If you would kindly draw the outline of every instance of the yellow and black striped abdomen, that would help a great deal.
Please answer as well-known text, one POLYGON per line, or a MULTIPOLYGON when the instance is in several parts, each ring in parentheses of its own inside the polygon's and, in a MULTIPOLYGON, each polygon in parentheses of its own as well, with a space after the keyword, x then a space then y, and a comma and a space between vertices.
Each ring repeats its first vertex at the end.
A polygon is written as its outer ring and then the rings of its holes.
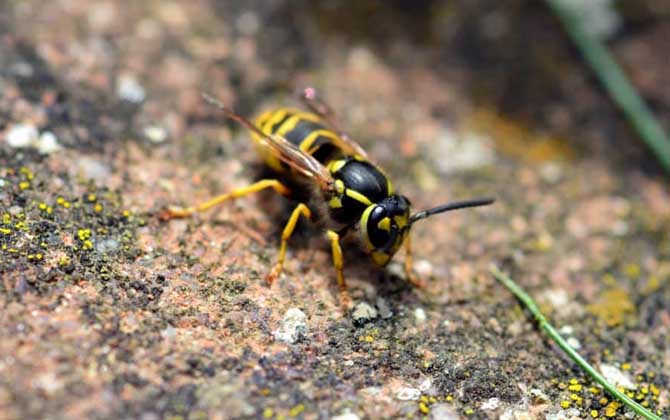
MULTIPOLYGON (((281 108, 276 110, 263 113, 255 121, 256 126, 265 134, 275 134, 283 137, 306 153, 314 157, 325 166, 332 158, 342 153, 332 142, 337 139, 337 134, 325 127, 320 117, 315 114, 287 108, 281 108)), ((252 133, 252 137, 259 153, 266 164, 277 171, 282 172, 287 171, 287 165, 283 164, 261 140, 258 136, 252 133)))

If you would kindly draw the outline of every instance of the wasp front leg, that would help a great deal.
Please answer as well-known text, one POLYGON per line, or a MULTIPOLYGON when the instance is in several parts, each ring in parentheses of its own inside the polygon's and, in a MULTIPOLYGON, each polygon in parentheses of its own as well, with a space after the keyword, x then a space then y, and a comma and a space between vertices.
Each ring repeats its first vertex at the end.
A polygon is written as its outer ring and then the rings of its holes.
POLYGON ((281 242, 278 260, 271 272, 270 272, 266 278, 267 284, 272 284, 275 279, 278 278, 282 271, 287 249, 287 244, 294 231, 297 224, 298 220, 301 215, 308 219, 311 218, 311 211, 304 203, 300 203, 293 211, 282 233, 281 242))
POLYGON ((336 271, 337 280, 341 295, 341 305, 347 307, 351 300, 343 274, 343 255, 339 241, 340 237, 337 233, 328 229, 327 234, 331 242, 332 258, 336 271))
POLYGON ((410 235, 408 234, 405 240, 405 262, 404 266, 406 275, 409 282, 413 284, 415 287, 422 288, 426 287, 426 283, 422 280, 414 273, 413 268, 413 261, 410 235))

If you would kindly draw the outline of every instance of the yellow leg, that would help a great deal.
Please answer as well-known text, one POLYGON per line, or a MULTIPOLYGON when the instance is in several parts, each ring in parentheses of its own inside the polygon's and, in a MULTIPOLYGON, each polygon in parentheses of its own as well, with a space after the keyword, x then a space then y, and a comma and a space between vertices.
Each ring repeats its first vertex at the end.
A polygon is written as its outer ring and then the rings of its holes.
POLYGON ((309 219, 311 216, 311 211, 304 203, 300 203, 293 211, 282 233, 281 242, 278 260, 271 272, 270 272, 266 278, 268 284, 271 284, 280 274, 282 270, 287 248, 287 243, 293 232, 301 215, 309 219))
POLYGON ((341 293, 341 303, 346 307, 350 301, 350 297, 347 288, 343 273, 343 257, 341 247, 339 241, 340 237, 337 233, 328 229, 327 234, 331 242, 331 246, 333 263, 335 267, 338 285, 341 293))
POLYGON ((413 269, 413 259, 412 255, 410 234, 408 233, 405 240, 405 272, 408 279, 410 283, 417 287, 421 288, 425 287, 425 283, 414 274, 413 269))
POLYGON ((267 188, 272 188, 279 193, 283 195, 288 195, 291 191, 276 179, 265 179, 248 186, 239 188, 225 194, 220 195, 198 205, 186 208, 171 207, 164 211, 160 218, 167 219, 188 217, 197 212, 205 211, 228 200, 237 198, 260 191, 267 188))

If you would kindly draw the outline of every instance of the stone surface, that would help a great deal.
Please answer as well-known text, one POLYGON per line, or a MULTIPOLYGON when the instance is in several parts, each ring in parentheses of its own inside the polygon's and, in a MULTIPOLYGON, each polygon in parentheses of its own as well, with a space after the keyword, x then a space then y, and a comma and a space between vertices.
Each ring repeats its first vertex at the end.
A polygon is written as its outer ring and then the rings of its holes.
MULTIPOLYGON (((594 418, 623 418, 625 410, 600 401, 606 396, 547 340, 509 294, 488 275, 489 264, 501 265, 530 293, 557 328, 570 325, 569 336, 595 366, 612 366, 636 387, 633 395, 668 416, 670 356, 670 195, 667 178, 604 93, 555 20, 540 2, 330 2, 248 1, 140 2, 69 0, 65 2, 0 1, 0 418, 39 418, 359 418, 594 418), (418 211, 452 200, 495 195, 494 206, 440 215, 413 225, 411 236, 417 275, 427 286, 415 289, 405 278, 402 251, 386 269, 376 268, 353 241, 343 243, 346 277, 353 304, 342 308, 327 240, 313 225, 302 221, 289 245, 283 274, 269 287, 264 279, 277 258, 280 233, 294 203, 270 192, 239 199, 188 219, 161 221, 165 206, 194 204, 254 181, 257 161, 248 133, 201 99, 206 90, 250 119, 269 107, 301 105, 290 95, 309 84, 320 89, 350 136, 358 141, 418 211), (352 310, 363 301, 379 313, 362 324, 353 322, 352 310), (398 399, 400 389, 411 389, 410 398, 398 399), (15 127, 32 127, 17 136, 15 127)), ((622 27, 608 43, 665 127, 670 121, 666 55, 668 27, 660 1, 617 2, 622 27)))

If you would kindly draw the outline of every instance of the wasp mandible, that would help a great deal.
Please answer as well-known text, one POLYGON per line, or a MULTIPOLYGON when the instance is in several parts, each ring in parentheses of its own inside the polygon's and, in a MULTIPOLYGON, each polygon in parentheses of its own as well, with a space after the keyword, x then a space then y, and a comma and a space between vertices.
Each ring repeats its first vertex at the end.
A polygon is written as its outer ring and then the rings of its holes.
POLYGON ((227 201, 269 188, 287 197, 301 200, 292 212, 282 232, 280 249, 276 264, 266 278, 270 285, 281 273, 287 250, 287 244, 301 215, 322 225, 329 239, 338 284, 344 300, 348 300, 343 270, 343 259, 340 240, 346 233, 355 232, 364 250, 378 266, 385 266, 403 245, 406 251, 405 270, 410 281, 419 287, 423 283, 413 275, 410 230, 414 223, 440 213, 458 209, 492 204, 495 199, 485 198, 449 203, 411 214, 411 204, 408 198, 395 192, 392 183, 378 165, 372 163, 365 150, 342 130, 331 107, 321 100, 314 88, 305 88, 300 97, 310 112, 288 108, 281 108, 263 113, 251 122, 209 95, 203 94, 204 99, 219 108, 224 114, 248 129, 258 154, 274 176, 234 190, 192 207, 184 208, 169 207, 164 214, 165 219, 187 217, 227 201))

